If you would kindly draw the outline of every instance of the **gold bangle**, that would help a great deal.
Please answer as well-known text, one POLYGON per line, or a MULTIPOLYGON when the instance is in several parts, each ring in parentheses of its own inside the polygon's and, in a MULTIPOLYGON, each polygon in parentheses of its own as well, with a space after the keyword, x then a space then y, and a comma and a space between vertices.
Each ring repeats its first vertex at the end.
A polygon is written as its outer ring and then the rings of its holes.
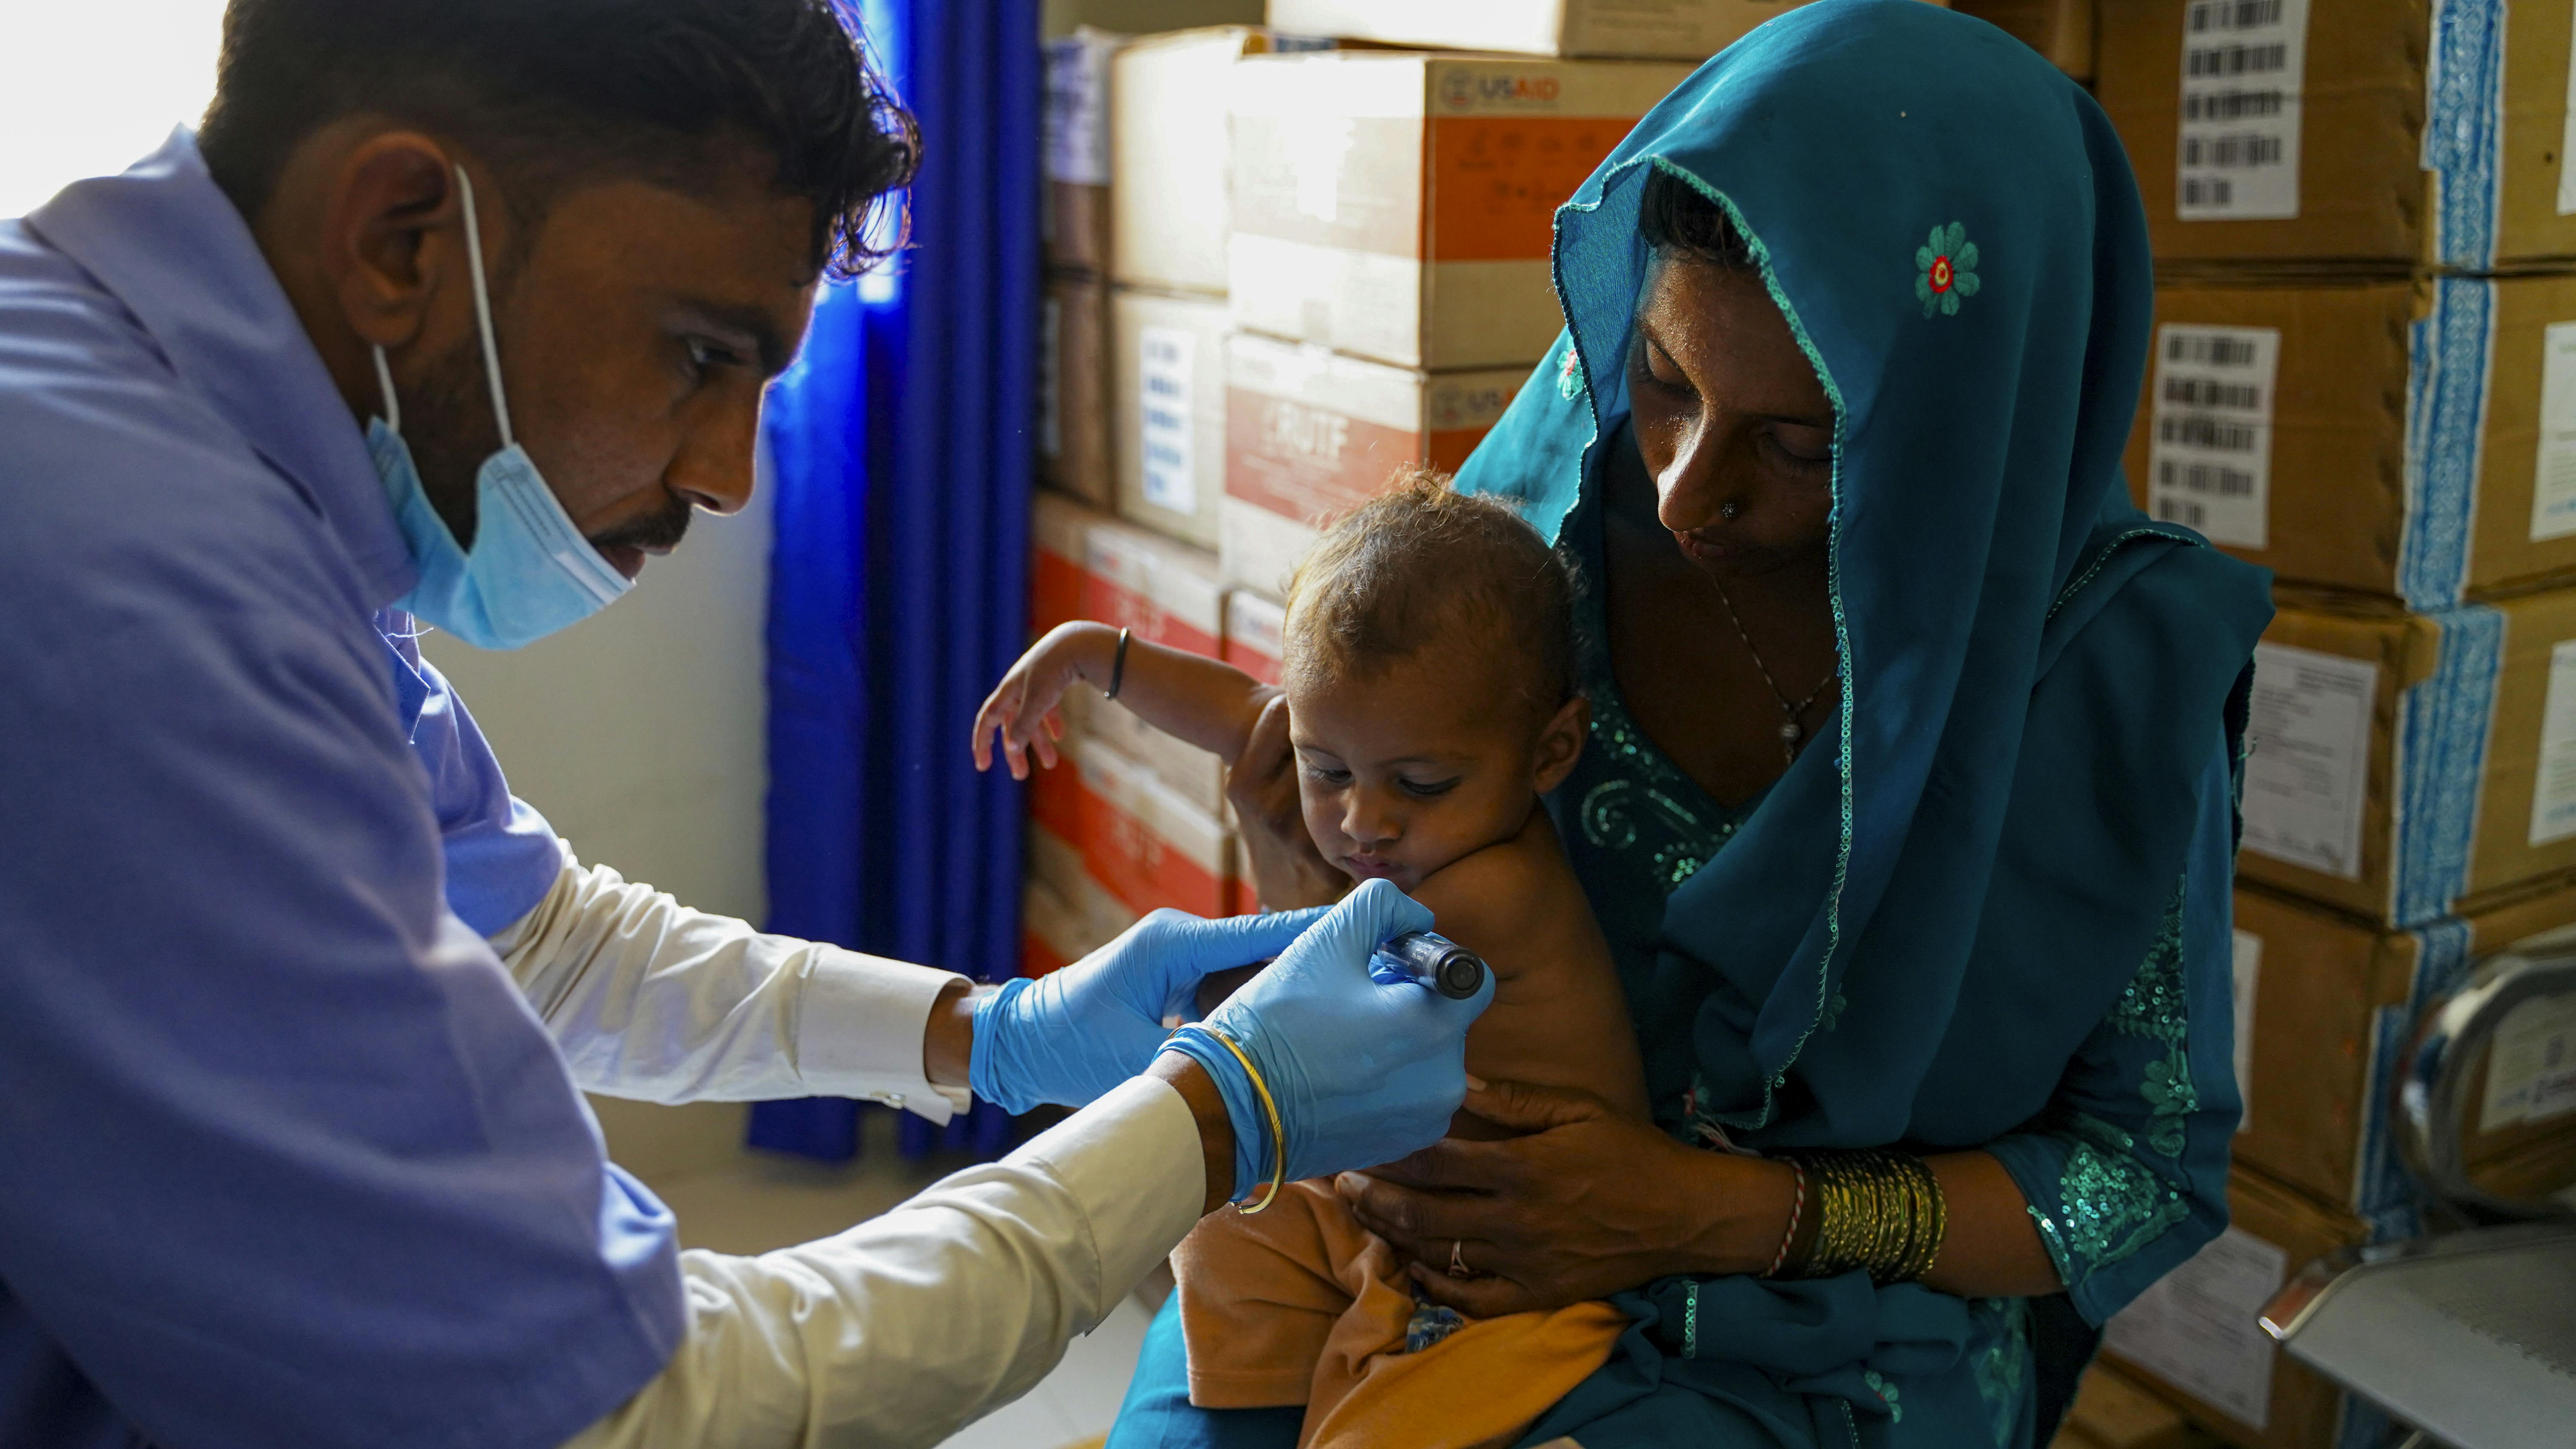
POLYGON ((1839 1150, 1798 1153, 1815 1180, 1815 1235, 1806 1258, 1796 1269, 1803 1276, 1824 1278, 1863 1268, 1881 1285, 1918 1279, 1931 1271, 1946 1239, 1946 1200, 1928 1164, 1911 1154, 1870 1150, 1839 1150))
POLYGON ((1259 1213, 1272 1204, 1284 1185, 1285 1159, 1284 1127, 1273 1097, 1262 1076, 1241 1047, 1224 1033, 1212 1027, 1201 1027, 1205 1032, 1226 1047, 1242 1065, 1267 1115, 1273 1149, 1274 1172, 1266 1192, 1259 1202, 1247 1207, 1238 1205, 1238 1211, 1244 1215, 1259 1213))

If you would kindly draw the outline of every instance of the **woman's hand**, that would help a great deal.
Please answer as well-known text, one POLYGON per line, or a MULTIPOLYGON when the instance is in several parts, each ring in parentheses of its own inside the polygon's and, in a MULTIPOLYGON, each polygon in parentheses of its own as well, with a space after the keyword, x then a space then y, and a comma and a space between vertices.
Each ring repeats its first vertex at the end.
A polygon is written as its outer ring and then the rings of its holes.
POLYGON ((1497 1082, 1469 1092, 1466 1111, 1529 1135, 1484 1142, 1448 1138, 1396 1164, 1339 1177, 1337 1187, 1362 1224, 1412 1259, 1411 1274, 1427 1296, 1474 1318, 1552 1309, 1621 1292, 1670 1274, 1760 1272, 1768 1268, 1789 1217, 1794 1178, 1784 1165, 1690 1149, 1645 1122, 1618 1115, 1597 1096, 1565 1089, 1497 1082), (1474 1277, 1450 1276, 1451 1263, 1461 1261, 1474 1277))
POLYGON ((1333 904, 1350 890, 1352 881, 1324 860, 1304 826, 1289 736, 1289 713, 1284 693, 1269 699, 1228 773, 1226 793, 1238 820, 1239 840, 1260 901, 1265 909, 1278 910, 1333 904))
POLYGON ((1113 662, 1118 634, 1103 624, 1078 621, 1057 626, 1026 652, 1005 675, 980 708, 973 726, 972 751, 978 771, 989 770, 993 760, 990 738, 997 733, 1012 778, 1025 781, 1029 773, 1027 755, 1032 746, 1047 769, 1058 764, 1057 744, 1065 730, 1056 706, 1076 681, 1104 676, 1113 662))

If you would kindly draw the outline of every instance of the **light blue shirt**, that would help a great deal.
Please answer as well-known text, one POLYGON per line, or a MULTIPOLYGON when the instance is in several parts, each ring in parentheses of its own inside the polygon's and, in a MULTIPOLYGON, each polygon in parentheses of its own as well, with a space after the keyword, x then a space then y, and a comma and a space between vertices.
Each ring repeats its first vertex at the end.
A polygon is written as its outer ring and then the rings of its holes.
POLYGON ((559 1444, 656 1374, 685 1331, 672 1217, 613 1165, 552 1041, 481 938, 537 904, 562 864, 546 822, 513 798, 471 717, 384 609, 413 575, 360 432, 250 234, 183 132, 124 176, 79 183, 0 234, 0 1445, 510 1446, 559 1444))

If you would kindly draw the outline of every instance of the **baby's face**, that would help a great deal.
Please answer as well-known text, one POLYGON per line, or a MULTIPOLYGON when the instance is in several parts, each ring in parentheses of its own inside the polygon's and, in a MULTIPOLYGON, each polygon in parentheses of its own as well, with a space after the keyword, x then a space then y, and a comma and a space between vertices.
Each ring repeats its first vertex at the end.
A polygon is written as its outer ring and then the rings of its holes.
POLYGON ((1537 795, 1561 781, 1579 751, 1587 713, 1577 701, 1543 727, 1487 650, 1431 650, 1360 677, 1293 674, 1287 694, 1305 825, 1325 859, 1355 879, 1386 878, 1410 892, 1426 877, 1475 850, 1512 838, 1524 827, 1537 795))

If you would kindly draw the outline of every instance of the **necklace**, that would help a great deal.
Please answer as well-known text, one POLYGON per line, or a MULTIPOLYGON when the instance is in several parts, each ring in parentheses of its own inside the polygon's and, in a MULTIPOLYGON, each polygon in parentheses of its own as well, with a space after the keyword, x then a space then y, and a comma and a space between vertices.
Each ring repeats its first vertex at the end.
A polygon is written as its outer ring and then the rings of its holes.
POLYGON ((1793 763, 1808 734, 1801 717, 1838 679, 1837 673, 1830 670, 1822 682, 1802 699, 1793 702, 1779 685, 1744 626, 1723 585, 1712 576, 1711 581, 1716 588, 1729 619, 1783 712, 1783 720, 1777 731, 1787 761, 1793 763))

